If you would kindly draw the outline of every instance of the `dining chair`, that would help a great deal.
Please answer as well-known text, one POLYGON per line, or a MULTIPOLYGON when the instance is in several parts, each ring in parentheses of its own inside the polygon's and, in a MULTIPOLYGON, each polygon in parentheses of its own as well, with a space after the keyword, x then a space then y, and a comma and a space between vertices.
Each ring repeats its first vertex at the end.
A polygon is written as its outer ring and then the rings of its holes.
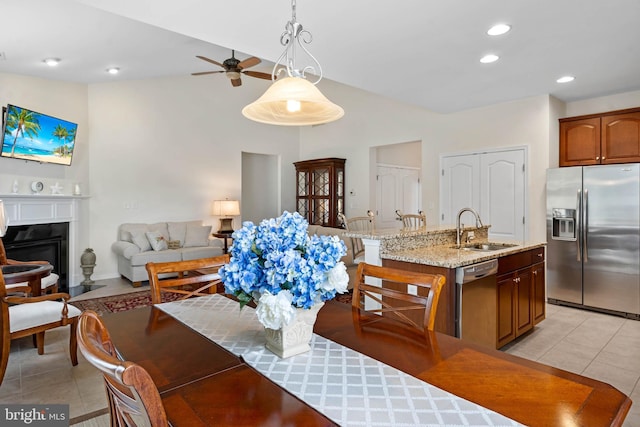
POLYGON ((230 256, 226 254, 220 256, 184 261, 156 263, 151 262, 146 264, 151 290, 152 304, 163 303, 162 294, 180 294, 179 299, 186 299, 191 297, 217 293, 218 285, 222 284, 220 276, 217 272, 219 268, 230 261, 230 256))
POLYGON ((81 314, 78 324, 78 346, 85 359, 103 373, 109 406, 111 421, 111 426, 140 426, 162 427, 169 426, 165 410, 158 390, 148 372, 138 364, 122 360, 111 340, 110 334, 96 311, 88 310, 81 314))
MULTIPOLYGON (((78 308, 67 304, 70 294, 62 293, 55 293, 33 297, 29 296, 7 295, 6 285, 2 274, 0 271, 0 318, 1 348, 0 373, 0 385, 4 377, 8 363, 11 341, 20 338, 34 335, 38 354, 44 354, 44 332, 49 329, 70 325, 69 352, 73 367, 78 364, 77 355, 76 328, 78 318, 81 312, 78 308)), ((25 295, 29 294, 30 288, 27 284, 17 288, 12 288, 11 292, 21 292, 25 295)))
POLYGON ((421 211, 419 211, 418 214, 405 214, 399 215, 403 223, 403 228, 411 228, 415 229, 420 228, 426 226, 426 215, 421 211))
POLYGON ((440 293, 445 283, 444 275, 423 273, 373 265, 362 262, 358 267, 351 305, 363 312, 380 314, 409 324, 423 332, 434 330, 435 321, 440 293), (365 283, 367 277, 381 280, 381 287, 365 283))
MULTIPOLYGON (((41 279, 41 294, 52 293, 58 293, 59 274, 51 273, 49 275, 41 279)), ((20 261, 9 259, 7 257, 5 248, 1 238, 0 240, 0 265, 30 264, 49 264, 49 261, 20 261)), ((27 281, 23 283, 18 283, 6 285, 6 288, 9 293, 13 292, 12 289, 16 288, 20 288, 26 285, 27 281)))
MULTIPOLYGON (((338 216, 339 220, 342 224, 343 228, 350 232, 362 232, 366 233, 375 231, 375 217, 372 211, 368 210, 367 216, 354 217, 348 218, 343 214, 339 212, 338 216)), ((364 261, 365 248, 361 238, 351 237, 352 245, 354 253, 353 255, 354 261, 357 264, 364 261)))

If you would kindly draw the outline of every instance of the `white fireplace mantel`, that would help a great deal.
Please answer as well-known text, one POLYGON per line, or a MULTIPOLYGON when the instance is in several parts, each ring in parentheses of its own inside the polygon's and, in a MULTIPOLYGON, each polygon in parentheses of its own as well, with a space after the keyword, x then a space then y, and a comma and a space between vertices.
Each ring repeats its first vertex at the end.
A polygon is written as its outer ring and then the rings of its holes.
POLYGON ((0 198, 3 202, 6 216, 8 220, 8 226, 17 225, 27 225, 69 222, 68 249, 69 253, 68 278, 70 287, 75 286, 79 283, 79 274, 75 273, 79 266, 76 258, 78 242, 78 222, 80 218, 79 202, 89 197, 87 196, 20 194, 0 194, 0 198))

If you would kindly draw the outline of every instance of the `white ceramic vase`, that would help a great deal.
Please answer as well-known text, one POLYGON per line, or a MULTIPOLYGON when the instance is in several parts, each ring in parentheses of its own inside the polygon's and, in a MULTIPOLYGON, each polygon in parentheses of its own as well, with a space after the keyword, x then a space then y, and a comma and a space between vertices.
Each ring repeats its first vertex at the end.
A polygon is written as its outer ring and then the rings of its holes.
POLYGON ((277 330, 270 329, 265 327, 266 337, 266 347, 275 354, 282 358, 286 358, 306 352, 310 350, 309 342, 310 342, 318 312, 324 304, 324 301, 308 309, 296 308, 296 318, 294 322, 277 330))

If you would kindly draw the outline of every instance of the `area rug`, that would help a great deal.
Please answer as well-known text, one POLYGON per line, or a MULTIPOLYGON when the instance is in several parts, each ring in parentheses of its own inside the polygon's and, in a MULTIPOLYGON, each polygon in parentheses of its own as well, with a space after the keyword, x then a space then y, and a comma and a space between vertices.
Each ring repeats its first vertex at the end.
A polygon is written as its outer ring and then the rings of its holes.
MULTIPOLYGON (((152 305, 150 290, 141 291, 117 295, 76 301, 69 302, 81 310, 94 310, 100 315, 117 312, 125 311, 141 307, 146 307, 152 305)), ((177 294, 163 294, 163 302, 174 301, 181 296, 177 294)))
MULTIPOLYGON (((117 312, 125 311, 141 307, 146 307, 151 305, 151 295, 149 290, 141 291, 118 295, 69 302, 81 310, 94 310, 100 315, 117 312)), ((347 293, 336 295, 336 301, 348 304, 351 304, 352 290, 347 293)), ((163 294, 163 302, 167 302, 179 299, 180 295, 176 294, 163 294)))

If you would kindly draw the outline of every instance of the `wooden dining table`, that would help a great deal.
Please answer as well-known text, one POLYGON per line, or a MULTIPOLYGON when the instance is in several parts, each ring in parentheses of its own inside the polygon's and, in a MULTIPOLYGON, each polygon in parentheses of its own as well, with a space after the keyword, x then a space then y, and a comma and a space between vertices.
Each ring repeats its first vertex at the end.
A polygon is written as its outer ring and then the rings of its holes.
MULTIPOLYGON (((621 426, 632 400, 609 384, 491 349, 471 344, 456 338, 435 332, 424 335, 396 321, 373 314, 362 313, 344 302, 328 301, 320 311, 314 329, 316 334, 459 397, 529 426, 621 426)), ((277 384, 235 355, 159 308, 151 307, 105 315, 104 319, 113 341, 123 358, 140 364, 149 372, 160 392, 167 415, 174 425, 336 425, 334 421, 277 384)))

